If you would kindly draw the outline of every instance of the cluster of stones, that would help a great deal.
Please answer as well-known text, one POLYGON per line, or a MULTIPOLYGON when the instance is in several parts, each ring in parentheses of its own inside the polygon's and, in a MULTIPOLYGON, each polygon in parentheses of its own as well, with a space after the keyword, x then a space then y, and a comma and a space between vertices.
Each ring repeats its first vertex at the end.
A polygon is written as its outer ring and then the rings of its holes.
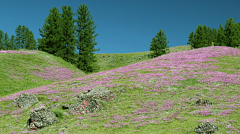
MULTIPOLYGON (((72 115, 82 115, 99 111, 102 107, 101 103, 99 103, 98 99, 105 100, 103 101, 109 102, 111 99, 116 97, 116 95, 111 91, 104 87, 96 87, 83 93, 77 96, 77 102, 74 104, 63 104, 61 108, 64 109, 68 109, 68 113, 72 115)), ((59 105, 53 105, 49 107, 47 107, 43 106, 35 109, 35 110, 30 113, 30 117, 27 122, 27 128, 30 130, 34 130, 59 122, 59 121, 56 115, 48 109, 50 109, 59 105)), ((22 108, 27 108, 35 104, 38 100, 36 96, 32 94, 24 93, 19 96, 12 101, 17 107, 22 108)), ((203 122, 205 123, 201 123, 198 127, 196 127, 194 131, 201 134, 210 133, 217 131, 218 131, 218 126, 208 122, 203 122)), ((201 106, 212 105, 212 102, 199 98, 193 105, 197 106, 201 106)), ((195 96, 201 96, 200 92, 195 96)), ((120 90, 120 92, 125 92, 125 88, 124 91, 120 90)), ((188 99, 190 100, 194 97, 192 97, 188 99)))

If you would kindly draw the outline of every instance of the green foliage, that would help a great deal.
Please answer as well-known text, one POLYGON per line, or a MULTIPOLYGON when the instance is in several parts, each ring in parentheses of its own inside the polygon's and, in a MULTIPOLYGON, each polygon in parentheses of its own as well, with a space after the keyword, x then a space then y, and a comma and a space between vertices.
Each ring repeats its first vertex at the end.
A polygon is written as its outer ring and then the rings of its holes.
POLYGON ((23 45, 21 39, 22 41, 21 31, 22 27, 21 29, 21 25, 18 25, 18 26, 15 31, 16 35, 16 44, 17 48, 21 49, 22 47, 23 49, 23 45))
POLYGON ((10 48, 13 50, 17 50, 15 37, 16 36, 12 35, 10 41, 10 48))
POLYGON ((77 42, 74 35, 75 33, 75 29, 76 29, 74 25, 74 20, 72 16, 73 14, 71 10, 71 8, 69 5, 68 10, 66 5, 62 7, 63 12, 64 13, 59 15, 61 15, 62 21, 61 25, 63 29, 63 34, 64 36, 62 38, 61 45, 58 52, 57 51, 56 56, 60 57, 66 61, 73 64, 75 63, 75 52, 76 54, 75 46, 76 42, 77 42))
POLYGON ((169 43, 169 41, 167 41, 167 38, 163 31, 160 28, 160 30, 157 34, 152 40, 150 47, 150 51, 153 51, 153 53, 150 53, 149 56, 150 58, 154 58, 162 55, 165 54, 169 53, 169 46, 167 46, 167 43, 169 43))
POLYGON ((3 41, 4 47, 5 50, 9 50, 10 48, 9 38, 7 32, 6 34, 5 32, 3 41))
POLYGON ((90 73, 100 68, 93 63, 97 61, 96 58, 92 52, 101 50, 99 49, 94 49, 94 45, 98 44, 95 41, 94 43, 95 37, 99 34, 93 35, 95 32, 96 31, 92 31, 97 27, 95 25, 94 27, 94 22, 92 21, 92 17, 90 17, 90 11, 87 11, 88 9, 87 5, 81 4, 81 8, 80 6, 77 11, 78 19, 76 20, 77 24, 77 37, 79 42, 77 44, 77 48, 79 51, 79 55, 78 53, 77 60, 75 66, 81 70, 82 70, 85 72, 90 72, 90 73))
POLYGON ((228 19, 225 25, 225 30, 224 28, 225 34, 225 36, 228 37, 226 42, 227 46, 231 47, 235 47, 239 46, 240 42, 240 32, 239 25, 236 23, 234 23, 234 19, 231 17, 232 18, 228 19))
MULTIPOLYGON (((214 27, 211 33, 211 36, 212 38, 211 42, 216 43, 217 41, 217 29, 215 28, 214 27)), ((214 44, 213 43, 213 45, 214 45, 214 44)))
POLYGON ((54 110, 50 110, 56 115, 57 118, 63 119, 64 115, 63 112, 57 109, 52 109, 54 110))
POLYGON ((226 36, 225 36, 223 28, 221 24, 220 25, 218 30, 217 41, 216 45, 221 46, 226 46, 225 43, 226 36))
POLYGON ((189 39, 187 43, 191 45, 191 49, 199 48, 203 47, 212 46, 212 45, 217 46, 222 46, 235 47, 233 48, 239 47, 240 43, 240 23, 234 23, 234 21, 232 17, 226 21, 225 27, 224 31, 221 23, 218 30, 215 28, 211 29, 209 26, 208 29, 206 25, 205 24, 203 28, 201 25, 198 25, 198 27, 195 32, 195 35, 192 31, 192 33, 190 33, 189 39))
POLYGON ((202 26, 200 25, 198 25, 198 27, 195 32, 195 39, 196 45, 195 43, 195 48, 198 48, 205 47, 204 42, 205 42, 204 38, 205 38, 204 30, 202 26))
POLYGON ((50 11, 49 15, 46 19, 42 29, 43 30, 39 29, 40 35, 43 37, 40 39, 38 39, 39 43, 39 50, 44 51, 50 54, 56 55, 56 54, 60 48, 61 47, 61 43, 63 35, 62 31, 61 22, 61 17, 60 19, 58 8, 54 7, 52 8, 54 9, 50 9, 50 11))
POLYGON ((187 43, 189 45, 190 43, 191 49, 195 48, 195 43, 196 45, 195 40, 195 35, 192 31, 189 36, 189 39, 187 43))
POLYGON ((203 42, 204 46, 209 46, 211 43, 210 44, 211 40, 211 30, 209 26, 208 29, 206 25, 204 25, 202 31, 203 29, 202 39, 203 37, 203 42))
POLYGON ((29 29, 23 25, 21 29, 20 34, 22 38, 21 42, 22 40, 22 48, 26 48, 26 42, 27 34, 29 31, 29 29))
POLYGON ((2 30, 0 30, 0 50, 3 49, 3 42, 2 41, 4 34, 2 30))
POLYGON ((26 40, 26 49, 30 50, 34 50, 32 49, 36 50, 37 49, 36 46, 36 40, 34 38, 32 31, 30 31, 27 33, 26 40))

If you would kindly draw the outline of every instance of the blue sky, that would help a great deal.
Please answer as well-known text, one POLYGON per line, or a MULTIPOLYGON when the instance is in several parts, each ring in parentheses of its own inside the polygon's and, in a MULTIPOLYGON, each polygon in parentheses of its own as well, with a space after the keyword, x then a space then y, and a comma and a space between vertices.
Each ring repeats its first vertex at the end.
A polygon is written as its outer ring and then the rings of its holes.
MULTIPOLYGON (((0 9, 1 15, 0 28, 4 33, 8 33, 9 39, 12 35, 16 35, 15 30, 18 25, 25 25, 28 29, 34 33, 34 39, 40 38, 39 28, 42 29, 44 23, 50 12, 49 10, 56 6, 61 14, 63 5, 71 6, 73 13, 76 13, 81 4, 86 4, 96 26, 95 30, 98 35, 95 39, 96 42, 95 49, 100 48, 100 51, 96 51, 95 54, 102 53, 123 53, 142 52, 149 51, 150 43, 160 29, 164 31, 169 42, 167 45, 171 47, 185 45, 187 45, 189 34, 195 31, 199 24, 200 25, 218 29, 220 24, 224 27, 227 19, 233 17, 234 21, 238 23, 240 22, 240 7, 239 9, 240 0, 233 0, 229 1, 225 0, 0 0, 0 9)), ((72 16, 76 19, 77 19, 77 16, 72 16)))

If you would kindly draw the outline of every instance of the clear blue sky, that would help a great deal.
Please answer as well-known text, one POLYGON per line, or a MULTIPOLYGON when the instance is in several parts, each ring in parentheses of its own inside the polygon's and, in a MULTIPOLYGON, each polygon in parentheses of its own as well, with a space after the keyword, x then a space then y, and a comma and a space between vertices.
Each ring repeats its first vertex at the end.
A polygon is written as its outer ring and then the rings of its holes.
MULTIPOLYGON (((5 33, 7 32, 10 39, 11 35, 16 35, 15 30, 18 25, 24 25, 29 28, 29 30, 33 32, 36 40, 41 37, 39 33, 39 28, 42 29, 44 23, 50 12, 49 10, 56 6, 61 14, 63 5, 71 6, 73 13, 76 13, 81 3, 87 5, 94 22, 98 26, 94 29, 98 35, 94 40, 99 44, 95 45, 95 49, 100 48, 100 51, 96 51, 95 54, 100 53, 128 53, 149 51, 149 47, 152 40, 160 29, 164 31, 169 42, 167 45, 171 47, 185 45, 187 45, 189 34, 193 31, 194 33, 198 25, 200 25, 218 29, 220 24, 224 27, 226 20, 232 17, 238 24, 240 21, 240 0, 159 0, 0 0, 0 29, 5 33)), ((77 15, 73 17, 77 20, 77 15)))

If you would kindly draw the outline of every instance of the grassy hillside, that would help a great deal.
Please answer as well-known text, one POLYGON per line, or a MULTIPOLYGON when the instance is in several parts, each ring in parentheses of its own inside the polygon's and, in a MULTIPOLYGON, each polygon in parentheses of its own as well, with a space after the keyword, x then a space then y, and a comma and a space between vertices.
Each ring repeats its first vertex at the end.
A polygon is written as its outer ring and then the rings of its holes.
MULTIPOLYGON (((62 59, 54 56, 42 51, 22 50, 14 50, 15 53, 11 53, 12 51, 5 53, 0 53, 0 63, 1 61, 0 68, 1 68, 0 73, 0 97, 21 91, 38 87, 51 84, 55 82, 84 76, 86 74, 72 65, 68 63, 62 59), (40 77, 33 74, 34 71, 41 73, 45 73, 47 74, 40 77), (31 52, 37 54, 27 54, 29 55, 18 54, 22 52, 31 52), (63 70, 69 70, 74 74, 70 75, 69 74, 63 70), (57 67, 59 70, 55 72, 57 67), (57 79, 55 75, 59 75, 57 79), (66 73, 61 74, 62 72, 66 73)), ((97 64, 101 66, 99 72, 105 71, 124 66, 148 60, 146 54, 151 52, 149 51, 145 52, 141 52, 122 54, 95 54, 98 58, 97 64)), ((170 53, 183 51, 190 50, 190 45, 182 46, 174 47, 170 48, 170 53)))
MULTIPOLYGON (((104 105, 102 110, 97 113, 86 115, 62 115, 60 122, 36 131, 39 133, 57 133, 59 128, 67 127, 65 133, 136 133, 142 134, 147 133, 185 133, 194 134, 194 128, 203 122, 208 120, 218 125, 219 129, 219 133, 238 133, 240 129, 239 117, 240 113, 239 106, 240 101, 239 92, 240 50, 236 48, 224 47, 216 46, 190 50, 190 46, 186 46, 170 47, 170 53, 153 59, 148 59, 146 54, 150 52, 144 52, 120 54, 96 54, 98 60, 97 64, 101 66, 100 72, 87 75, 70 64, 59 58, 40 51, 8 51, 0 53, 0 119, 0 126, 2 133, 19 132, 27 131, 25 126, 31 110, 32 109, 42 104, 49 106, 55 103, 54 98, 59 97, 58 103, 63 103, 63 98, 73 105, 74 101, 70 99, 78 92, 82 92, 92 88, 87 86, 106 86, 118 96, 111 102, 107 103, 101 102, 104 105), (18 115, 11 112, 19 109, 10 102, 20 93, 27 92, 35 94, 41 101, 33 106, 23 111, 18 115), (213 103, 213 107, 201 107, 191 106, 192 101, 188 98, 194 96, 198 93, 201 93, 203 97, 209 100, 213 103), (55 90, 56 89, 60 91, 47 95, 42 91, 55 90), (119 93, 118 88, 126 88, 126 93, 119 93), (68 86, 67 84, 75 81, 79 84, 72 86, 68 86), (79 122, 80 117, 87 117, 79 122), (43 92, 43 94, 38 93, 43 92)), ((66 112, 65 110, 55 109, 62 113, 66 112)))

